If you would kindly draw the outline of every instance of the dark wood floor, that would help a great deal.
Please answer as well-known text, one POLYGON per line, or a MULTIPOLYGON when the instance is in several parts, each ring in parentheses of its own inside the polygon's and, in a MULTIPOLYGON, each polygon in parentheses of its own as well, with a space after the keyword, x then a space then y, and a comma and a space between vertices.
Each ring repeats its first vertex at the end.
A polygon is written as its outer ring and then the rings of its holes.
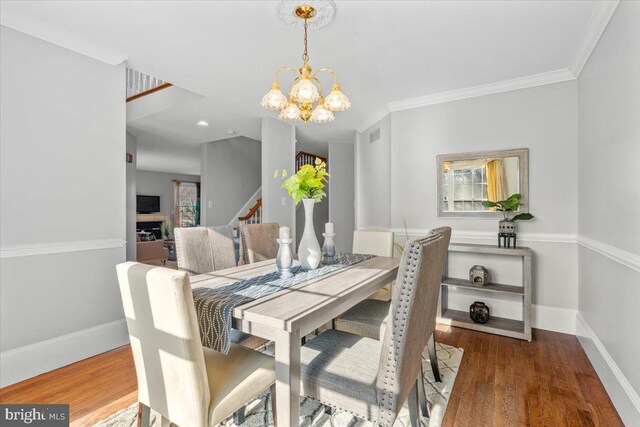
MULTIPOLYGON (((464 349, 464 355, 443 423, 443 427, 520 425, 543 426, 624 426, 582 348, 574 336, 538 330, 534 330, 534 342, 528 342, 456 328, 438 326, 437 341, 464 349)), ((136 402, 137 398, 135 374, 130 349, 126 346, 56 370, 0 390, 0 403, 70 403, 72 425, 90 425, 136 402)))

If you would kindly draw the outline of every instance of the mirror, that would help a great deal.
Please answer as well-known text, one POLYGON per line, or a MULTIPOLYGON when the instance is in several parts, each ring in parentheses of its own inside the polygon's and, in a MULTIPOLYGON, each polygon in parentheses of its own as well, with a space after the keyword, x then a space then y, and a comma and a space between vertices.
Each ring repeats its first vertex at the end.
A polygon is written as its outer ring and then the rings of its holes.
POLYGON ((494 201, 503 200, 518 192, 522 195, 520 211, 528 212, 528 149, 517 149, 500 151, 450 154, 437 156, 438 186, 438 217, 461 217, 490 218, 502 215, 491 208, 482 207, 482 202, 487 200, 494 201))

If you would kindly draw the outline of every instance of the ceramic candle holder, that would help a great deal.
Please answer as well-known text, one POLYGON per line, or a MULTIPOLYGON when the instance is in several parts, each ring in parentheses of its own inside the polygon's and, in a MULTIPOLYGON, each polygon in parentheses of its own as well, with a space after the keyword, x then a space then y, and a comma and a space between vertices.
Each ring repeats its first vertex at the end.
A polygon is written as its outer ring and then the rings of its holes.
POLYGON ((322 252, 325 264, 333 264, 335 261, 335 245, 333 239, 335 237, 335 233, 323 233, 324 238, 325 238, 322 250, 322 252))
POLYGON ((276 265, 279 273, 286 276, 291 274, 291 268, 293 260, 290 244, 294 241, 290 238, 288 239, 277 239, 277 243, 279 244, 279 248, 276 259, 276 265))

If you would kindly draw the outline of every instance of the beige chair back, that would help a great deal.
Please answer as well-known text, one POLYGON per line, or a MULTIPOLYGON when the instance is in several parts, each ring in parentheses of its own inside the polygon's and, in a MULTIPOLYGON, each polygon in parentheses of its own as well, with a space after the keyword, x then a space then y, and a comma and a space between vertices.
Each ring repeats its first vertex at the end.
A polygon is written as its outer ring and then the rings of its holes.
POLYGON ((185 228, 175 228, 174 231, 176 250, 176 256, 178 269, 186 272, 191 275, 202 274, 214 271, 214 265, 209 236, 209 230, 204 227, 189 227, 185 228))
POLYGON ((353 244, 352 253, 368 254, 380 256, 385 256, 389 257, 393 256, 394 233, 389 231, 355 230, 353 236, 353 244))
POLYGON ((244 236, 243 244, 245 245, 247 260, 249 264, 270 259, 276 259, 279 246, 277 241, 279 234, 279 223, 263 223, 261 224, 248 224, 242 226, 242 232, 244 236))
POLYGON ((236 260, 236 253, 233 232, 229 226, 214 226, 208 227, 210 243, 213 259, 214 269, 215 271, 234 267, 237 265, 236 260))
POLYGON ((208 425, 210 395, 204 358, 189 279, 185 272, 130 262, 117 265, 118 278, 137 376, 139 401, 178 425, 200 427, 208 425))
POLYGON ((422 353, 435 326, 437 305, 440 286, 448 244, 441 234, 431 233, 427 237, 407 242, 402 256, 390 307, 389 318, 384 337, 377 382, 378 392, 379 416, 382 424, 391 425, 397 416, 420 372, 422 353))
POLYGON ((174 232, 177 256, 178 269, 186 272, 191 275, 202 274, 236 266, 235 254, 235 250, 232 230, 227 226, 217 226, 213 227, 199 227, 175 228, 174 232))

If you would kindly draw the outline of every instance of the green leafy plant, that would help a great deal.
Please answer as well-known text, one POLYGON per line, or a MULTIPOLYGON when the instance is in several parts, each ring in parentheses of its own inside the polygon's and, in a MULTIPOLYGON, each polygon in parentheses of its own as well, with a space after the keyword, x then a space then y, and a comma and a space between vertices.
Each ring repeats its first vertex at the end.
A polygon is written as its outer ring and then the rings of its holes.
POLYGON ((533 214, 527 213, 521 213, 511 217, 510 216, 509 212, 513 212, 518 210, 518 208, 522 205, 521 200, 521 194, 517 193, 512 195, 505 200, 493 202, 494 201, 483 201, 482 204, 485 207, 489 208, 493 208, 497 211, 503 212, 504 220, 507 221, 530 220, 534 218, 533 214))
POLYGON ((326 172, 326 163, 317 157, 314 165, 302 165, 296 174, 289 176, 287 170, 283 169, 281 173, 277 169, 274 174, 274 179, 280 176, 285 180, 282 185, 282 188, 286 189, 289 195, 293 198, 296 205, 303 199, 314 199, 316 203, 320 202, 326 195, 323 189, 326 186, 327 178, 331 176, 326 172))
POLYGON ((168 222, 164 221, 163 221, 160 227, 161 236, 165 239, 169 239, 168 238, 170 234, 170 225, 168 222))

